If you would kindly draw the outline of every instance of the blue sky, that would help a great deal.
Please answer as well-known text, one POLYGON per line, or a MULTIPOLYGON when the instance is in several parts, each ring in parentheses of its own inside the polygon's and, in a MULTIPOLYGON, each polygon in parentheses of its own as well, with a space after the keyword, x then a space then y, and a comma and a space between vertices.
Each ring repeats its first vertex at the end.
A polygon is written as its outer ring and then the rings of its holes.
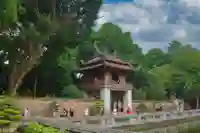
POLYGON ((132 2, 133 0, 126 0, 126 2, 122 2, 116 3, 117 0, 105 0, 105 4, 101 8, 99 13, 100 19, 97 20, 98 27, 107 22, 111 22, 118 25, 125 31, 131 31, 133 40, 137 42, 143 49, 145 51, 146 51, 152 48, 158 47, 164 49, 168 46, 168 44, 171 40, 176 39, 187 44, 190 43, 195 47, 200 48, 200 0, 135 0, 135 2, 132 2), (132 1, 128 3, 127 1, 132 1))

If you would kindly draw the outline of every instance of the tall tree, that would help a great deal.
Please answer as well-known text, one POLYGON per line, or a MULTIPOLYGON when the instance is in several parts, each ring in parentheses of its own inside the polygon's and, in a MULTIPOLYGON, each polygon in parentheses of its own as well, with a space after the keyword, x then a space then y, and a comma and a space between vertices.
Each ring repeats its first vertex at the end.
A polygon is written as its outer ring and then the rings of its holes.
POLYGON ((91 35, 89 39, 85 42, 86 44, 79 47, 79 50, 81 55, 84 54, 88 56, 87 58, 93 56, 98 53, 103 54, 110 54, 119 56, 121 59, 126 60, 135 64, 136 64, 141 61, 141 60, 143 57, 142 50, 137 44, 133 43, 133 41, 130 33, 128 32, 122 32, 120 28, 117 26, 111 23, 104 23, 98 31, 94 31, 91 35))
POLYGON ((166 52, 165 54, 161 49, 157 48, 155 48, 150 50, 145 54, 145 57, 143 61, 144 66, 148 68, 149 69, 150 69, 161 66, 165 64, 168 64, 169 62, 169 58, 166 52))
POLYGON ((102 2, 98 0, 90 1, 89 0, 83 1, 54 0, 43 3, 45 1, 37 0, 29 0, 22 3, 17 2, 10 0, 6 1, 3 1, 3 8, 1 5, 1 11, 4 7, 6 9, 5 14, 1 14, 0 19, 3 25, 1 28, 0 44, 0 48, 6 55, 7 59, 9 62, 9 95, 15 95, 17 89, 21 84, 22 80, 27 73, 40 63, 41 58, 47 49, 47 55, 59 55, 64 47, 73 47, 77 45, 83 37, 88 34, 95 19, 96 19, 97 13, 102 2), (23 7, 24 12, 20 12, 23 7))

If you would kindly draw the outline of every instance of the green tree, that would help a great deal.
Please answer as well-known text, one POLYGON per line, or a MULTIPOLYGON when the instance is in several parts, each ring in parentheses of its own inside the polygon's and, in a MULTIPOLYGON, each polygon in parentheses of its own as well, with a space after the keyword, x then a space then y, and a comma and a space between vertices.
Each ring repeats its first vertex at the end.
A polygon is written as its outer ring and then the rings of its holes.
POLYGON ((134 100, 146 100, 146 91, 142 89, 137 89, 133 92, 133 96, 134 100))
MULTIPOLYGON (((83 45, 79 48, 81 56, 82 55, 86 55, 90 57, 95 55, 98 54, 109 54, 118 55, 121 59, 126 60, 135 64, 138 64, 136 63, 141 61, 139 60, 143 57, 142 50, 137 44, 133 43, 133 41, 130 33, 128 32, 122 32, 120 28, 117 26, 111 23, 106 23, 101 26, 101 28, 96 32, 94 31, 91 35, 91 37, 84 43, 88 43, 87 44, 83 46, 83 45)), ((88 57, 85 58, 88 59, 88 57)))
POLYGON ((147 72, 148 76, 149 88, 146 89, 147 93, 147 98, 150 99, 163 100, 167 98, 166 95, 166 89, 165 85, 167 81, 168 82, 172 75, 173 69, 169 64, 164 64, 166 65, 163 65, 159 67, 155 67, 152 69, 151 69, 147 72))
POLYGON ((143 86, 147 86, 147 81, 145 73, 140 69, 142 63, 143 57, 142 49, 135 43, 133 41, 130 33, 128 32, 122 32, 122 30, 118 26, 111 23, 104 23, 98 31, 93 31, 90 37, 89 37, 87 41, 85 41, 84 45, 79 45, 78 48, 78 58, 76 59, 84 61, 91 59, 91 57, 101 54, 118 56, 123 60, 128 61, 133 64, 134 68, 138 68, 136 72, 134 73, 129 73, 128 77, 128 81, 132 83, 133 83, 136 88, 139 88, 143 86))
POLYGON ((144 63, 145 67, 149 68, 147 69, 152 69, 152 68, 161 66, 165 64, 168 64, 169 63, 169 59, 167 54, 162 51, 162 50, 158 48, 155 48, 150 50, 145 54, 144 63))
POLYGON ((178 70, 179 70, 179 83, 181 83, 183 84, 182 89, 191 89, 191 88, 197 81, 199 76, 200 66, 199 68, 200 63, 199 59, 200 55, 200 51, 196 49, 191 47, 190 45, 185 45, 187 46, 182 46, 182 48, 178 51, 171 57, 172 65, 174 67, 178 70))
POLYGON ((6 55, 7 59, 9 62, 9 95, 15 95, 17 88, 21 85, 22 81, 26 74, 30 72, 34 67, 40 64, 40 60, 44 53, 48 55, 57 55, 53 57, 55 57, 61 53, 64 47, 72 47, 76 46, 83 37, 88 34, 95 19, 101 4, 101 1, 97 0, 93 1, 76 1, 73 5, 72 3, 73 1, 62 0, 64 1, 56 0, 46 2, 37 0, 35 1, 31 0, 21 3, 9 0, 7 1, 3 1, 3 5, 1 6, 1 10, 6 9, 4 14, 1 14, 0 19, 2 24, 1 29, 1 34, 0 38, 1 48, 0 48, 6 55), (23 6, 24 12, 20 12, 23 6))
POLYGON ((61 55, 58 59, 58 65, 65 70, 63 76, 60 81, 60 84, 62 84, 62 87, 60 96, 70 97, 71 98, 75 98, 82 97, 82 93, 79 89, 75 84, 75 79, 73 77, 74 71, 78 70, 78 67, 76 58, 78 54, 78 48, 71 49, 67 48, 66 47, 66 52, 61 55))
POLYGON ((169 45, 168 49, 168 53, 171 54, 175 53, 182 48, 183 44, 182 46, 182 43, 176 40, 174 40, 170 42, 169 45))
POLYGON ((193 84, 192 88, 186 91, 188 92, 186 92, 187 94, 185 97, 186 100, 190 101, 194 101, 195 100, 194 104, 195 103, 197 104, 195 105, 197 110, 199 108, 199 104, 200 92, 200 84, 198 83, 194 83, 196 84, 193 84))

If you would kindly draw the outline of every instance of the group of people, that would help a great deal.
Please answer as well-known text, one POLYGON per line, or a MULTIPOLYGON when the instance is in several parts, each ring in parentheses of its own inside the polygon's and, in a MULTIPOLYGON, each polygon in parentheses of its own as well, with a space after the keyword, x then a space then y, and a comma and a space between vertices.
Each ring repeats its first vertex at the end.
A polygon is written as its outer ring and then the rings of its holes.
POLYGON ((134 113, 132 109, 132 105, 128 105, 126 109, 124 109, 121 102, 119 101, 116 102, 114 102, 113 106, 113 110, 112 114, 114 115, 118 115, 116 114, 120 113, 133 114, 134 113))
MULTIPOLYGON (((128 106, 125 112, 124 108, 120 105, 122 104, 118 104, 118 106, 115 106, 116 105, 115 103, 113 110, 112 114, 114 115, 118 115, 119 112, 128 114, 129 115, 134 114, 134 112, 132 110, 131 105, 128 105, 128 106)), ((63 110, 63 114, 62 117, 74 117, 75 113, 74 109, 73 108, 69 108, 69 109, 64 108, 63 110)), ((25 108, 24 111, 23 115, 26 119, 28 117, 30 113, 28 108, 25 108)), ((89 116, 89 110, 87 107, 84 111, 84 116, 86 116, 84 117, 89 116)), ((54 114, 59 110, 54 109, 53 116, 57 116, 54 114)), ((101 112, 103 113, 103 108, 101 112)))
MULTIPOLYGON (((74 116, 74 112, 75 112, 73 108, 69 108, 69 109, 64 108, 63 111, 63 113, 61 114, 59 113, 59 116, 62 117, 73 117, 74 116)), ((60 110, 59 107, 59 103, 58 105, 57 103, 53 110, 53 116, 56 116, 56 112, 61 112, 58 110, 60 110)))
POLYGON ((74 112, 73 108, 70 108, 68 109, 65 108, 63 109, 64 117, 73 117, 74 116, 74 112))

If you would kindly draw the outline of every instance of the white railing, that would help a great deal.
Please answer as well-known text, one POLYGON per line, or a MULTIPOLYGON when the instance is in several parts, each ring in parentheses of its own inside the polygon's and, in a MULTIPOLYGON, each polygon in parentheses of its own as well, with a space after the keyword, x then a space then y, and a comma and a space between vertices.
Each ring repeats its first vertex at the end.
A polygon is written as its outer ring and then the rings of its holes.
MULTIPOLYGON (((124 131, 116 129, 108 128, 111 127, 118 127, 126 125, 131 125, 144 124, 150 122, 161 122, 167 120, 180 119, 198 116, 200 116, 200 110, 187 110, 189 111, 179 112, 167 112, 147 113, 141 113, 135 117, 135 121, 130 115, 118 116, 110 116, 88 117, 81 121, 76 122, 80 124, 76 124, 65 118, 51 118, 39 117, 31 118, 28 120, 24 120, 27 121, 33 121, 38 122, 42 124, 58 128, 63 132, 67 129, 67 131, 73 131, 83 133, 120 133, 124 131)), ((136 132, 126 131, 124 132, 129 133, 134 133, 136 132)))
POLYGON ((165 112, 147 113, 140 113, 137 115, 132 115, 114 116, 98 116, 100 117, 92 116, 88 117, 77 122, 78 123, 82 125, 84 124, 91 125, 100 125, 103 127, 117 127, 125 125, 131 125, 144 124, 150 122, 159 122, 167 120, 180 119, 186 118, 189 117, 200 116, 200 110, 187 110, 189 111, 177 112, 165 112))

